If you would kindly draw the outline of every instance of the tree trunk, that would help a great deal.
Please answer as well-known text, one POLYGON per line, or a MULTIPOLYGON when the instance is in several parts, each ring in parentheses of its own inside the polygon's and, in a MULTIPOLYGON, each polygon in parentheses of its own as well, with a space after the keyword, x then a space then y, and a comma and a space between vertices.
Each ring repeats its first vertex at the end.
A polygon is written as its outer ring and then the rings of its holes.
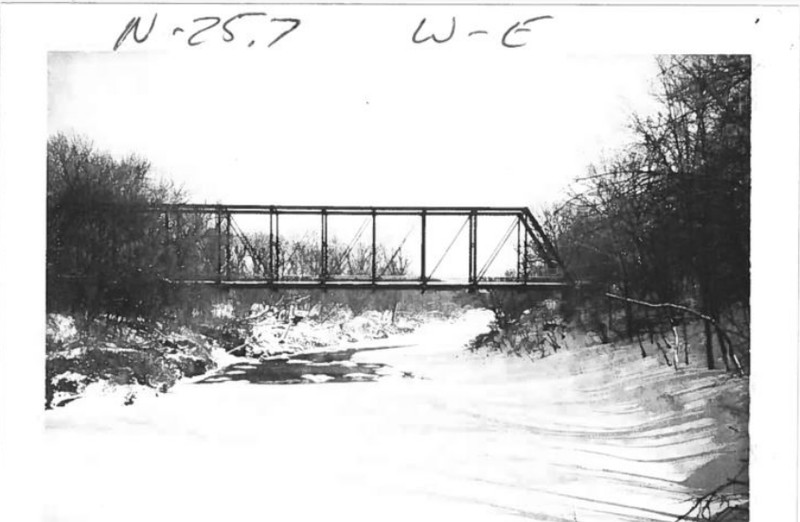
POLYGON ((709 321, 704 321, 705 329, 705 338, 707 361, 707 365, 709 370, 715 369, 714 357, 713 348, 713 341, 712 326, 709 321))
POLYGON ((687 328, 687 322, 685 316, 682 322, 683 337, 684 339, 685 364, 687 367, 690 363, 689 352, 689 346, 687 328))
POLYGON ((637 336, 638 343, 640 347, 642 358, 646 358, 647 354, 645 350, 642 342, 641 333, 637 332, 636 336, 637 336))
POLYGON ((725 366, 726 371, 730 371, 729 352, 729 347, 726 342, 720 328, 717 326, 715 329, 722 356, 723 362, 725 366))
POLYGON ((633 326, 633 312, 631 303, 627 300, 625 303, 626 327, 626 337, 632 340, 634 327, 633 326))

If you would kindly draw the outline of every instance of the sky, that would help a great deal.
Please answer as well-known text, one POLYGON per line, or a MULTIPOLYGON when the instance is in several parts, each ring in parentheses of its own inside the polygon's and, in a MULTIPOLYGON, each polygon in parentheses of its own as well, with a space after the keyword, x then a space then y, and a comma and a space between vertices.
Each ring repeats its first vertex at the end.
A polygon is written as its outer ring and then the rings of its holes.
MULTIPOLYGON (((536 210, 562 198, 571 180, 586 173, 587 166, 632 140, 628 127, 632 112, 653 112, 656 68, 653 56, 566 56, 543 53, 522 54, 487 48, 477 52, 425 52, 396 45, 379 54, 356 46, 345 52, 334 47, 328 53, 301 48, 280 53, 144 52, 49 53, 48 69, 48 131, 79 134, 92 139, 96 147, 118 156, 134 153, 150 160, 154 174, 182 186, 192 202, 272 205, 438 205, 529 206, 536 210)), ((509 226, 499 222, 480 228, 479 264, 486 258, 509 226)), ((461 223, 430 224, 433 244, 446 245, 461 223)), ((400 244, 414 223, 382 226, 388 244, 400 244)), ((360 223, 349 223, 329 232, 347 244, 360 223)), ((498 258, 498 265, 513 265, 513 252, 508 245, 498 258)), ((453 249, 467 249, 465 232, 453 249)))
POLYGON ((631 139, 627 129, 632 111, 651 112, 655 65, 652 56, 582 57, 536 55, 528 58, 490 53, 445 58, 436 54, 365 61, 356 56, 330 56, 310 53, 301 60, 291 54, 272 56, 268 68, 256 57, 230 55, 132 52, 128 53, 51 53, 49 59, 49 132, 77 133, 91 138, 97 147, 117 155, 138 154, 151 161, 155 174, 183 185, 192 201, 252 204, 483 205, 538 206, 558 199, 571 179, 585 173, 588 165, 631 139))

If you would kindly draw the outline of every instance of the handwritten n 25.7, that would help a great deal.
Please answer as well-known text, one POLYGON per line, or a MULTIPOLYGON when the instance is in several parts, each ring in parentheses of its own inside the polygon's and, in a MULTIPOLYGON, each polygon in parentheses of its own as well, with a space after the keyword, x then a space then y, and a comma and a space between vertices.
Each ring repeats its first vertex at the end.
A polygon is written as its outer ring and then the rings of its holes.
POLYGON ((263 41, 266 47, 271 47, 298 29, 301 24, 301 19, 286 17, 272 17, 264 12, 243 12, 225 19, 217 16, 204 16, 195 18, 185 24, 178 24, 164 28, 159 26, 157 13, 147 22, 143 22, 141 15, 131 18, 120 33, 113 47, 114 52, 127 42, 142 44, 152 37, 179 38, 189 46, 194 47, 215 40, 230 44, 235 41, 246 41, 249 48, 263 41))

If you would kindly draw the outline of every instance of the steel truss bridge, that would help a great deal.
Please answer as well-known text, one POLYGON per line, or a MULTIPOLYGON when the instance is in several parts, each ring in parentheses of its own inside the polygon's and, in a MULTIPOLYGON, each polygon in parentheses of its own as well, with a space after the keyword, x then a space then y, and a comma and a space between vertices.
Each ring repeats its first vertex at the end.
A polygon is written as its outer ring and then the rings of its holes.
POLYGON ((172 204, 147 207, 146 212, 156 214, 163 227, 166 248, 175 259, 174 268, 168 275, 169 281, 174 283, 234 288, 309 289, 462 290, 502 289, 521 290, 560 290, 572 285, 554 246, 528 208, 524 207, 372 207, 350 206, 284 206, 172 204), (281 234, 281 227, 288 216, 307 216, 315 220, 315 250, 311 252, 313 271, 301 274, 292 270, 298 247, 281 234), (381 217, 403 216, 415 222, 419 232, 419 244, 407 246, 408 234, 396 249, 387 250, 378 240, 381 217), (204 273, 185 273, 182 260, 195 245, 182 244, 179 234, 189 223, 201 223, 206 263, 204 273), (478 245, 481 222, 492 217, 508 217, 511 225, 482 266, 478 262, 478 245), (458 238, 467 232, 466 277, 455 280, 435 277, 440 264, 458 238), (432 259, 429 226, 443 217, 463 218, 461 226, 439 259, 432 259), (329 222, 339 216, 362 216, 364 220, 350 243, 332 245, 329 239, 329 222), (512 240, 516 230, 516 267, 500 277, 488 277, 487 273, 501 248, 512 240), (402 248, 416 250, 418 274, 410 275, 395 268, 402 248), (361 256, 361 269, 343 269, 343 260, 349 266, 355 242, 365 236, 361 256), (261 230, 254 234, 244 232, 238 221, 253 220, 254 215, 261 230))

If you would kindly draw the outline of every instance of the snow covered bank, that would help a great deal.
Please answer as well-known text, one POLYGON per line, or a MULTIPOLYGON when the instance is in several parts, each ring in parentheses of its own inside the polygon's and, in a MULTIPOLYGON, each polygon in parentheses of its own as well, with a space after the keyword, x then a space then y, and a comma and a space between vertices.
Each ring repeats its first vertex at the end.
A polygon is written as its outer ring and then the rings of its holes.
POLYGON ((455 321, 426 324, 403 339, 410 347, 358 351, 353 362, 382 363, 426 378, 382 379, 372 382, 325 382, 295 385, 258 385, 236 380, 203 384, 179 383, 165 396, 123 408, 84 403, 46 413, 46 476, 43 484, 47 521, 221 520, 258 521, 266 518, 291 521, 331 519, 407 521, 420 520, 673 521, 689 509, 692 499, 719 475, 700 476, 721 455, 741 455, 732 427, 742 422, 717 398, 747 394, 746 381, 694 367, 676 372, 653 357, 642 359, 632 347, 603 346, 566 350, 538 361, 465 352, 465 342, 485 330, 491 314, 474 310, 455 321), (69 470, 69 480, 58 470, 69 470))
POLYGON ((318 306, 306 311, 293 311, 287 314, 284 310, 259 307, 254 309, 250 317, 243 318, 240 323, 239 335, 242 341, 233 353, 252 357, 271 356, 280 354, 301 352, 316 349, 374 340, 386 339, 392 336, 411 332, 427 321, 433 320, 433 316, 424 313, 403 315, 393 319, 391 313, 368 311, 355 315, 347 309, 338 309, 322 315, 318 306))
POLYGON ((254 307, 248 317, 234 318, 231 309, 221 306, 214 309, 215 323, 186 327, 116 322, 108 319, 100 319, 79 328, 73 318, 58 314, 49 314, 47 321, 47 407, 63 406, 77 399, 91 399, 126 405, 145 397, 156 397, 166 392, 181 379, 201 376, 239 362, 244 358, 256 358, 340 347, 344 345, 361 346, 368 342, 410 332, 432 318, 422 314, 399 316, 393 322, 391 314, 368 311, 356 316, 346 310, 339 309, 322 317, 318 308, 307 311, 291 310, 262 306, 254 307))
POLYGON ((129 404, 139 396, 161 394, 174 385, 180 378, 201 375, 216 367, 217 363, 214 353, 220 349, 214 341, 186 327, 167 329, 162 325, 120 321, 107 318, 97 319, 79 328, 73 318, 58 314, 49 314, 47 318, 46 407, 55 407, 66 404, 78 398, 97 397, 116 401, 120 404, 129 404))

